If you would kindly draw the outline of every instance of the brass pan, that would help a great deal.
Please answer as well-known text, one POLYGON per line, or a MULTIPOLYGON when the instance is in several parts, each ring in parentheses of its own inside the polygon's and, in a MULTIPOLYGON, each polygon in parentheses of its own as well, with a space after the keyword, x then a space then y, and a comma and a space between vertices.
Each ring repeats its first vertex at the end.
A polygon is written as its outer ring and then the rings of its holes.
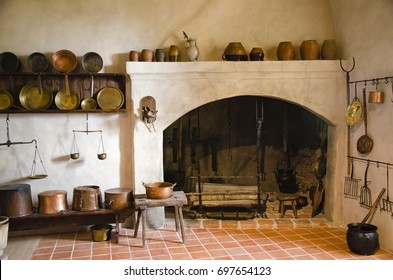
POLYGON ((118 89, 114 87, 105 87, 100 90, 97 95, 97 103, 102 109, 107 110, 113 110, 121 108, 124 102, 124 96, 121 90, 118 89))
POLYGON ((45 84, 41 84, 41 93, 39 86, 37 82, 32 82, 25 85, 21 90, 19 95, 19 99, 21 104, 25 109, 30 110, 44 110, 48 108, 51 104, 53 100, 53 95, 49 87, 45 84))
POLYGON ((13 99, 12 94, 5 90, 0 90, 0 111, 5 110, 7 110, 11 108, 13 104, 13 99))
POLYGON ((65 89, 61 89, 56 95, 55 98, 55 103, 58 109, 63 110, 71 110, 75 109, 79 106, 80 102, 80 99, 78 94, 71 90, 70 89, 68 94, 65 89))

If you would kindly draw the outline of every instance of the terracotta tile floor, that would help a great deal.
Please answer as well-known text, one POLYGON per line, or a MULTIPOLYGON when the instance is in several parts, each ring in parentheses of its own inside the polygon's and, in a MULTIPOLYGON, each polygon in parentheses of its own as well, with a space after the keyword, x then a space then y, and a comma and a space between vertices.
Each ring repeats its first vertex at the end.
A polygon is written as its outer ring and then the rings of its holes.
POLYGON ((166 226, 161 229, 147 229, 147 248, 142 248, 141 243, 141 233, 134 239, 132 229, 121 229, 119 243, 116 243, 114 231, 110 241, 100 242, 93 242, 89 231, 43 235, 31 259, 38 260, 83 260, 189 260, 193 259, 204 260, 338 260, 348 259, 353 260, 359 259, 376 260, 393 260, 393 255, 381 249, 371 256, 365 256, 354 254, 348 249, 345 238, 346 230, 332 227, 329 222, 320 215, 310 220, 309 210, 305 209, 299 212, 299 219, 294 219, 290 210, 283 219, 278 218, 277 211, 269 212, 269 219, 261 218, 244 220, 191 219, 185 212, 186 237, 187 241, 185 245, 181 243, 181 234, 174 231, 174 220, 170 217, 166 219, 166 226))

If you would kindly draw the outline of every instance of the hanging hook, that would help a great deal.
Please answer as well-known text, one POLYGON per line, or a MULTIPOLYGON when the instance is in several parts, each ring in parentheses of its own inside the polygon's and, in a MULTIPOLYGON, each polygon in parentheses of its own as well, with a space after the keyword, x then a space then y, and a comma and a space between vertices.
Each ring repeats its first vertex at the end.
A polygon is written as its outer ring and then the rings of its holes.
POLYGON ((353 63, 351 68, 349 69, 351 70, 348 70, 344 69, 342 64, 342 60, 340 57, 340 66, 343 71, 347 73, 348 73, 352 72, 355 67, 355 61, 354 57, 352 57, 353 63))

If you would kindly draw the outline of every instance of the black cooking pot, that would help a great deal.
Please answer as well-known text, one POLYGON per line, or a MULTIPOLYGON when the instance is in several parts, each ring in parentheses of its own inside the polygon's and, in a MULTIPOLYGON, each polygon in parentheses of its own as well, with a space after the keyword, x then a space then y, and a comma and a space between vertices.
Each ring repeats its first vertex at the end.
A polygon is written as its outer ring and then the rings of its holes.
POLYGON ((362 255, 371 255, 375 253, 379 248, 379 237, 377 232, 378 228, 371 224, 366 223, 359 228, 360 223, 352 223, 348 224, 348 228, 346 236, 347 243, 350 250, 354 253, 362 255))
POLYGON ((295 173, 293 169, 278 169, 275 171, 274 172, 276 176, 276 180, 279 182, 289 182, 296 181, 296 175, 295 177, 296 171, 295 173))

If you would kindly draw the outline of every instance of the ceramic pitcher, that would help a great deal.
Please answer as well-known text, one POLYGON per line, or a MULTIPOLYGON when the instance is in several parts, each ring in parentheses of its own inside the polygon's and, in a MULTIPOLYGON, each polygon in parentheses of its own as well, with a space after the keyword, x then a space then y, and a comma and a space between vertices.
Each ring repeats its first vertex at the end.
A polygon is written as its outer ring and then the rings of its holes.
POLYGON ((189 61, 198 61, 200 53, 198 48, 196 44, 196 40, 194 39, 188 39, 185 44, 186 48, 186 50, 187 56, 189 61))

